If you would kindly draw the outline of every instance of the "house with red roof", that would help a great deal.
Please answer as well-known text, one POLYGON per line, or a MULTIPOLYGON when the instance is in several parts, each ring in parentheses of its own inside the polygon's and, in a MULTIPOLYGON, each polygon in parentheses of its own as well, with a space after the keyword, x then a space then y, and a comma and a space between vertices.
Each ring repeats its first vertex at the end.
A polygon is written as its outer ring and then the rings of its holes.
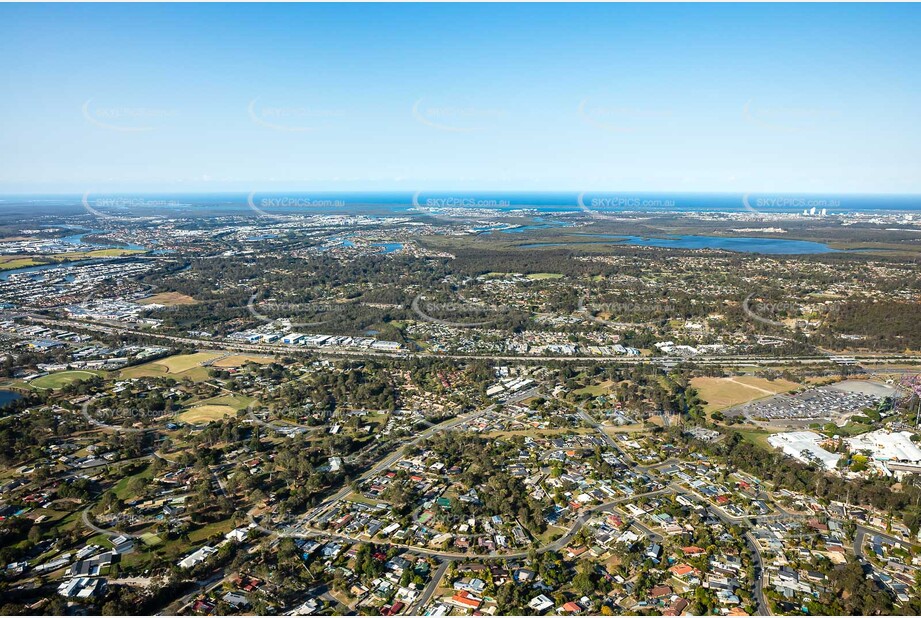
POLYGON ((558 612, 563 613, 570 613, 574 614, 582 612, 583 610, 582 606, 575 602, 569 601, 571 602, 564 603, 559 609, 558 607, 558 612))
POLYGON ((691 557, 700 556, 706 554, 706 551, 702 548, 695 546, 689 546, 687 547, 683 547, 681 550, 685 556, 693 556, 691 557))
POLYGON ((464 589, 455 593, 448 602, 458 607, 475 610, 479 608, 482 603, 482 600, 464 589))

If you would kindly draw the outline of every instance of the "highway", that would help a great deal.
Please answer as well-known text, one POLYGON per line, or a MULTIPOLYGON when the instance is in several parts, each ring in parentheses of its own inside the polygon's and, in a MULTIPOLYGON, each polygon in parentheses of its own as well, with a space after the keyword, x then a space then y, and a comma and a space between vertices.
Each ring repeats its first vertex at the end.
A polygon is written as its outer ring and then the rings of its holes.
MULTIPOLYGON (((489 359, 508 362, 543 361, 566 362, 616 362, 622 364, 636 364, 692 362, 699 365, 774 365, 795 362, 805 364, 822 364, 833 362, 830 355, 782 356, 746 355, 742 356, 702 355, 691 357, 633 357, 621 355, 561 356, 492 355, 458 354, 405 351, 391 352, 378 350, 301 346, 278 344, 254 344, 224 340, 218 341, 159 333, 148 330, 134 330, 123 325, 49 318, 44 316, 7 311, 0 314, 7 318, 20 317, 48 326, 70 330, 74 329, 116 335, 125 335, 172 342, 203 350, 244 352, 268 354, 289 354, 299 352, 306 352, 330 358, 389 358, 394 359, 417 358, 441 358, 475 360, 489 359)), ((854 355, 854 363, 921 362, 921 355, 917 354, 854 355)))

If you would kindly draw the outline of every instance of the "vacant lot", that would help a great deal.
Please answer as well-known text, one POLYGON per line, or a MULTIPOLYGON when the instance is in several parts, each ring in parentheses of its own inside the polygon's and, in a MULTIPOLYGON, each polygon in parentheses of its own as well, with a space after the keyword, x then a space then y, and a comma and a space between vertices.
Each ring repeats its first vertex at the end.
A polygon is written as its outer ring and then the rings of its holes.
POLYGON ((58 389, 72 383, 92 378, 98 374, 93 372, 77 370, 79 371, 64 371, 47 375, 34 379, 30 383, 34 388, 43 389, 58 389))
POLYGON ((167 306, 194 305, 199 302, 192 297, 178 292, 162 292, 139 301, 139 304, 145 305, 156 304, 167 306))
POLYGON ((724 409, 768 396, 791 391, 800 388, 799 384, 780 379, 772 381, 752 376, 737 376, 725 378, 714 378, 706 377, 694 378, 691 382, 692 386, 698 391, 700 398, 706 402, 704 409, 708 412, 724 409))

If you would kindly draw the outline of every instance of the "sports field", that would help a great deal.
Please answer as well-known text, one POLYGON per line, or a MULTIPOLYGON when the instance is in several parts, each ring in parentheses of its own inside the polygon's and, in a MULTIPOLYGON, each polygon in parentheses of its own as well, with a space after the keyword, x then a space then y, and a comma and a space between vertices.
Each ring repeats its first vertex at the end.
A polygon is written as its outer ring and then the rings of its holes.
POLYGON ((49 389, 54 390, 59 389, 69 384, 89 379, 100 374, 89 371, 76 370, 74 371, 63 371, 39 377, 29 383, 35 388, 47 390, 49 389))
POLYGON ((241 410, 247 408, 255 399, 244 395, 229 394, 213 397, 195 402, 192 406, 209 405, 227 406, 235 410, 241 410))
POLYGON ((221 353, 213 352, 200 352, 191 354, 172 356, 122 370, 119 375, 124 378, 149 377, 159 377, 170 375, 180 378, 188 378, 199 381, 207 379, 208 368, 201 364, 221 357, 221 353))
POLYGON ((186 411, 179 414, 177 418, 182 422, 194 424, 208 422, 221 419, 226 416, 232 417, 236 416, 237 410, 232 407, 227 405, 203 404, 191 408, 186 411))
POLYGON ((698 392, 699 397, 706 402, 704 409, 708 412, 720 410, 777 394, 791 391, 801 387, 799 384, 781 379, 771 381, 766 379, 752 376, 736 376, 725 378, 700 377, 692 379, 691 384, 698 392))

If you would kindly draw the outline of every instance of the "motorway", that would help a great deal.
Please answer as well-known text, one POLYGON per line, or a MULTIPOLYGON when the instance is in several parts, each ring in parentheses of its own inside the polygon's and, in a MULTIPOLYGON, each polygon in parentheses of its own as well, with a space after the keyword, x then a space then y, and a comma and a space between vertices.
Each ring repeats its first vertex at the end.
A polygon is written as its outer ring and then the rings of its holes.
MULTIPOLYGON (((204 350, 245 352, 269 354, 289 354, 300 351, 333 358, 442 358, 476 360, 488 359, 511 362, 542 361, 567 362, 614 362, 630 364, 693 362, 699 365, 774 365, 794 362, 806 364, 821 364, 833 362, 830 355, 788 356, 744 356, 702 355, 691 357, 632 357, 620 355, 564 356, 507 356, 418 352, 405 351, 391 352, 378 350, 299 346, 280 344, 254 344, 222 340, 218 341, 158 333, 147 330, 134 330, 120 324, 105 324, 77 320, 55 319, 33 314, 6 311, 0 314, 8 318, 21 317, 47 326, 69 330, 76 329, 115 335, 127 335, 167 341, 204 350)), ((866 363, 921 362, 921 354, 888 354, 853 356, 855 363, 866 363)))

